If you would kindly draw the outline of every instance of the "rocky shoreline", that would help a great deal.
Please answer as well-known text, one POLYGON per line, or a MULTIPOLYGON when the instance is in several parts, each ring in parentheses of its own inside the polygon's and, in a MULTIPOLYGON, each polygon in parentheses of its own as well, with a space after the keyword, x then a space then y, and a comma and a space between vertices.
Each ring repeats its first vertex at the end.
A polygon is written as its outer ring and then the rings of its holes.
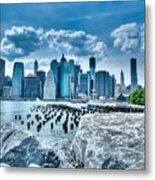
POLYGON ((36 136, 33 135, 27 131, 20 130, 17 126, 12 123, 8 123, 3 125, 0 130, 1 142, 1 156, 0 160, 1 166, 30 167, 62 168, 74 168, 109 169, 128 169, 132 170, 139 169, 141 170, 144 169, 144 113, 95 113, 93 114, 87 114, 82 117, 79 123, 76 134, 72 141, 65 139, 56 143, 53 147, 47 149, 45 145, 40 143, 36 136))

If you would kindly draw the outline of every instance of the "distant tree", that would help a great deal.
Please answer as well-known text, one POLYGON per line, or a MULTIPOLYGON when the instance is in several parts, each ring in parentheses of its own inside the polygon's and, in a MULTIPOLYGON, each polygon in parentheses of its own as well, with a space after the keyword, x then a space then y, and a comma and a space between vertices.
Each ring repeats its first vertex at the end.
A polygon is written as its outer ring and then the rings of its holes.
POLYGON ((144 88, 138 88, 138 89, 131 93, 128 98, 128 102, 131 103, 139 105, 144 105, 145 103, 145 92, 144 88))

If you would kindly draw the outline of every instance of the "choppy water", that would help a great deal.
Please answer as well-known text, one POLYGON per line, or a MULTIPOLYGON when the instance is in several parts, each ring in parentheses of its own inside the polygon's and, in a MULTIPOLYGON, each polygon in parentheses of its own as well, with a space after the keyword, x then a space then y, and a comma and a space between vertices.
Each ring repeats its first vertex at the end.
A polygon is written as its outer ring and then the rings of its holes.
MULTIPOLYGON (((0 112, 1 118, 1 124, 3 124, 7 122, 14 122, 19 128, 20 129, 28 131, 27 124, 29 122, 34 122, 31 125, 29 132, 30 132, 36 136, 42 143, 48 147, 52 146, 54 143, 59 141, 63 139, 67 139, 71 140, 75 134, 76 130, 76 129, 75 125, 73 130, 70 126, 71 122, 70 117, 69 115, 68 128, 68 134, 64 133, 64 131, 62 127, 64 122, 66 118, 66 116, 65 111, 62 117, 60 122, 55 123, 55 120, 54 123, 54 127, 55 128, 51 129, 51 120, 45 124, 42 128, 40 132, 37 132, 37 123, 38 123, 35 119, 35 117, 37 114, 42 117, 42 121, 44 118, 43 114, 39 111, 32 111, 33 108, 32 107, 40 105, 54 104, 50 102, 44 102, 30 101, 32 102, 26 101, 1 101, 1 114, 0 112), (31 117, 28 118, 27 115, 31 113, 31 117), (14 117, 16 116, 21 116, 21 119, 14 117)), ((55 118, 54 116, 53 119, 55 118)))

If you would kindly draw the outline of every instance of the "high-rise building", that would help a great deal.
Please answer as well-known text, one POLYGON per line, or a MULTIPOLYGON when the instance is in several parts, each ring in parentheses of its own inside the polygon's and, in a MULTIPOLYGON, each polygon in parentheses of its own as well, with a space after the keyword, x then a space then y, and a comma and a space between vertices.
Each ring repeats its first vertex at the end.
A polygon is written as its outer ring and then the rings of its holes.
POLYGON ((90 76, 90 89, 91 93, 90 91, 91 94, 95 89, 95 73, 96 63, 96 59, 94 57, 90 57, 89 62, 90 76))
POLYGON ((39 98, 42 99, 43 99, 44 89, 44 85, 46 76, 44 71, 38 71, 37 73, 37 77, 39 81, 39 98))
POLYGON ((81 72, 80 65, 75 65, 74 78, 74 95, 77 96, 78 96, 79 91, 80 87, 80 76, 81 72))
POLYGON ((97 97, 108 97, 106 98, 110 97, 110 76, 109 72, 105 71, 99 71, 97 72, 96 73, 96 79, 95 77, 96 81, 96 89, 97 97))
POLYGON ((80 93, 82 93, 88 95, 88 89, 89 91, 88 86, 88 82, 89 80, 88 73, 82 73, 80 77, 80 93))
POLYGON ((15 62, 14 65, 13 69, 12 84, 12 96, 18 98, 23 96, 23 89, 24 73, 24 64, 20 62, 15 62))
POLYGON ((0 96, 2 96, 3 91, 3 87, 5 72, 5 61, 4 60, 0 58, 0 96))
POLYGON ((119 89, 120 92, 118 93, 122 94, 127 92, 127 90, 125 84, 125 79, 123 70, 121 70, 120 75, 120 89, 119 87, 120 91, 119 89))
POLYGON ((11 98, 12 94, 12 90, 11 86, 3 86, 3 97, 6 98, 11 98))
POLYGON ((48 71, 44 86, 44 99, 47 100, 55 100, 56 98, 56 86, 54 76, 52 72, 50 71, 52 70, 48 71))
POLYGON ((123 88, 125 85, 125 81, 124 74, 123 70, 121 70, 120 77, 120 84, 123 88))
POLYGON ((66 99, 70 97, 70 84, 69 84, 70 82, 69 73, 70 75, 69 70, 69 64, 68 64, 66 59, 65 58, 63 54, 61 59, 60 66, 60 96, 61 98, 65 98, 66 99))
POLYGON ((34 75, 37 76, 38 68, 38 61, 36 59, 34 62, 34 75))
POLYGON ((137 88, 138 84, 137 75, 137 59, 135 58, 131 58, 130 61, 131 75, 131 91, 133 91, 137 88))
POLYGON ((28 76, 24 78, 24 97, 27 98, 31 98, 33 99, 39 97, 39 80, 36 76, 28 75, 28 76))
POLYGON ((110 77, 110 92, 109 97, 114 98, 115 98, 116 84, 116 80, 114 75, 113 75, 111 76, 110 77))
POLYGON ((56 97, 59 97, 60 92, 59 94, 60 91, 58 85, 59 87, 58 83, 59 79, 58 80, 59 76, 59 65, 56 59, 55 59, 51 61, 50 66, 51 73, 53 74, 56 86, 56 97))
POLYGON ((70 90, 69 89, 70 92, 70 98, 74 98, 75 94, 74 93, 74 85, 75 81, 74 83, 75 68, 74 60, 70 59, 72 60, 69 60, 68 65, 69 63, 69 75, 70 83, 69 81, 70 88, 69 86, 70 90))

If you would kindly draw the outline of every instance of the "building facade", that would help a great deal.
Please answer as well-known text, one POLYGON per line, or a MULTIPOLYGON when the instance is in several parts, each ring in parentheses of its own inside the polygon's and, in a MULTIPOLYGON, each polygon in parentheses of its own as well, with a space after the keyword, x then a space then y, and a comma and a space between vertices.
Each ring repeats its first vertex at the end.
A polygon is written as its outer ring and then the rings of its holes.
POLYGON ((131 75, 131 91, 133 91, 137 88, 138 84, 137 73, 137 59, 135 58, 131 58, 130 61, 131 75))
POLYGON ((38 97, 39 97, 39 81, 37 77, 33 76, 28 76, 24 78, 24 98, 27 98, 34 99, 38 97))
POLYGON ((52 72, 50 71, 52 70, 48 71, 44 86, 44 99, 47 100, 55 100, 56 98, 56 86, 54 76, 52 72))
POLYGON ((0 58, 0 98, 2 96, 3 92, 3 87, 5 72, 5 61, 4 60, 0 58))
POLYGON ((23 91, 24 75, 24 64, 20 62, 15 62, 14 65, 13 69, 12 84, 12 95, 14 98, 18 98, 23 97, 23 91))

